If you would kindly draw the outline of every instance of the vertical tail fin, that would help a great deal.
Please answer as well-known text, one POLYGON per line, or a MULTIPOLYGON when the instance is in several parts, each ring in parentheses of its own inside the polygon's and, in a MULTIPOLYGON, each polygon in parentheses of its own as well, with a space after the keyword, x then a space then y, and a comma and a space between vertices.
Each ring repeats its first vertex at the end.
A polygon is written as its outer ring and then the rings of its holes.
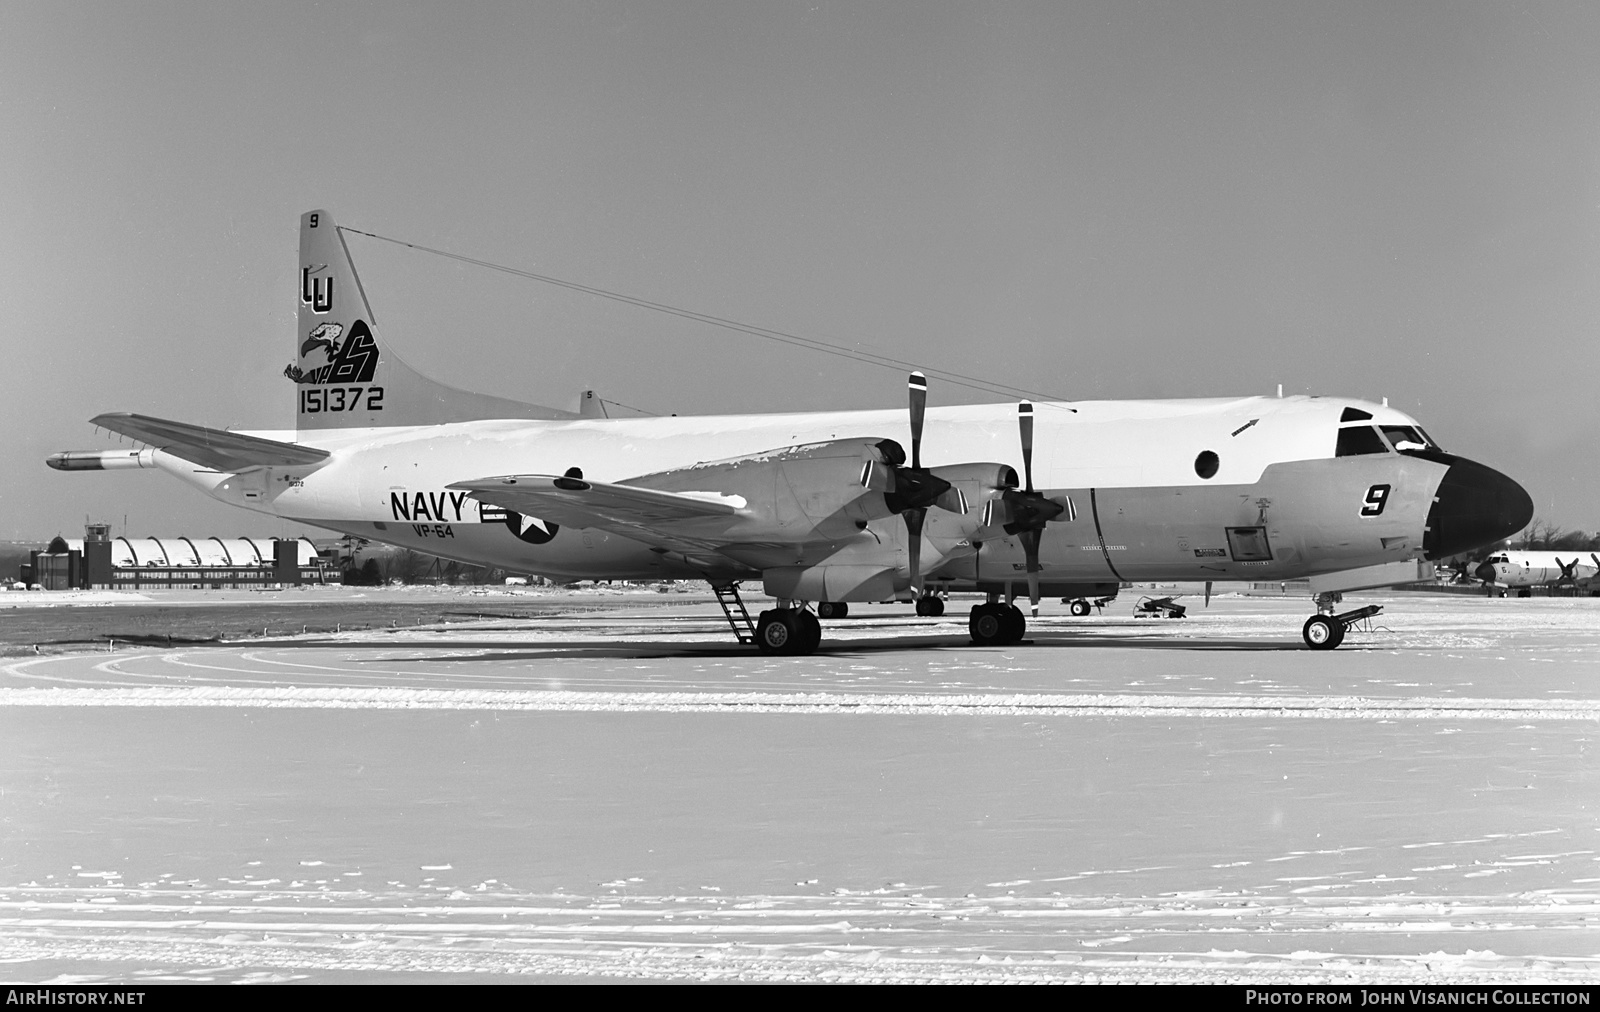
POLYGON ((283 374, 296 384, 298 430, 407 426, 503 418, 555 419, 573 417, 572 413, 459 390, 426 378, 402 362, 379 338, 370 306, 356 274, 343 236, 326 210, 303 213, 300 223, 299 308, 294 361, 283 374))

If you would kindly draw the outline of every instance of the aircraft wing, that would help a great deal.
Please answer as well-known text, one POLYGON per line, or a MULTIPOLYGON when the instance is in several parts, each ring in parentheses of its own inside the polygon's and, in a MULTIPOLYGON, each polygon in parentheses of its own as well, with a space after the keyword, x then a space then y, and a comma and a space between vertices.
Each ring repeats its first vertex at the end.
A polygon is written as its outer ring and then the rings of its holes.
POLYGON ((466 491, 475 500, 575 528, 594 528, 610 531, 667 550, 696 554, 715 553, 721 544, 714 520, 737 521, 746 500, 737 496, 721 496, 714 493, 681 493, 547 475, 517 475, 482 479, 452 484, 449 489, 466 491), (713 521, 710 531, 692 521, 713 521))
POLYGON ((258 466, 308 466, 320 463, 331 455, 327 450, 131 413, 98 414, 91 423, 129 437, 191 462, 220 471, 235 472, 258 466))

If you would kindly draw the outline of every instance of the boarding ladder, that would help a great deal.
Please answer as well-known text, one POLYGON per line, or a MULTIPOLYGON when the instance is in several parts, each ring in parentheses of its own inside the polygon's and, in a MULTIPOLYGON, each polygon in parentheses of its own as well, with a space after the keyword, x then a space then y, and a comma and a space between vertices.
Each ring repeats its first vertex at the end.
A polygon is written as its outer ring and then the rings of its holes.
POLYGON ((740 595, 737 581, 726 583, 712 583, 711 587, 736 637, 742 645, 755 642, 755 624, 749 615, 740 595))

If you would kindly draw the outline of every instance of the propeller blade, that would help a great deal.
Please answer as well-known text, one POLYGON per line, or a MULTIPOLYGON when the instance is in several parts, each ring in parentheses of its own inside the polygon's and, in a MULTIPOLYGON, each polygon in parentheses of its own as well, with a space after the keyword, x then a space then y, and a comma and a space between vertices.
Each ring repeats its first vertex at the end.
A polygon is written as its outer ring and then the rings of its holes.
POLYGON ((915 371, 910 374, 908 383, 910 406, 910 425, 912 444, 911 466, 913 470, 921 470, 920 446, 924 424, 927 396, 927 381, 925 375, 919 371, 915 371))
POLYGON ((1037 528, 1020 532, 1019 537, 1025 551, 1027 579, 1029 591, 1029 598, 1033 616, 1037 617, 1040 598, 1039 574, 1041 569, 1039 561, 1039 549, 1042 531, 1037 528))
POLYGON ((1029 492, 1033 492, 1032 463, 1034 426, 1033 409, 1031 402, 1025 401, 1019 403, 1019 424, 1026 481, 1025 490, 1029 492))
POLYGON ((1575 568, 1578 561, 1576 557, 1570 565, 1563 563, 1557 555, 1554 560, 1558 567, 1560 574, 1556 581, 1557 585, 1575 582, 1575 568))
POLYGON ((908 567, 912 592, 915 597, 921 597, 921 579, 920 568, 921 538, 925 509, 907 509, 903 514, 908 532, 908 567))

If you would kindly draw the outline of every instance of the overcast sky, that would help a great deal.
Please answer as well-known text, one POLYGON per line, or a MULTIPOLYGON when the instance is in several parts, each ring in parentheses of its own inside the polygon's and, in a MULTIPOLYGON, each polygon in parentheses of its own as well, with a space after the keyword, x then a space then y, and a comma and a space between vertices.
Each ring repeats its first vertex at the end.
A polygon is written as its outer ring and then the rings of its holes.
MULTIPOLYGON (((1600 378, 1594 334, 1600 322, 1600 5, 1469 3, 1044 3, 32 4, 9 0, 0 12, 0 338, 7 362, 0 538, 79 535, 85 512, 133 535, 294 533, 299 529, 218 505, 160 473, 56 474, 42 464, 53 450, 115 446, 85 421, 117 409, 235 428, 291 427, 294 386, 280 375, 295 345, 297 214, 321 206, 343 224, 697 310, 1077 399, 1208 396, 1287 391, 1381 398, 1416 415, 1446 447, 1505 470, 1529 487, 1540 515, 1565 527, 1600 528, 1600 378)), ((584 387, 643 409, 696 413, 901 405, 903 376, 357 238, 351 245, 386 341, 416 368, 458 386, 569 408, 584 387)), ((935 383, 935 403, 987 398, 935 383)))

